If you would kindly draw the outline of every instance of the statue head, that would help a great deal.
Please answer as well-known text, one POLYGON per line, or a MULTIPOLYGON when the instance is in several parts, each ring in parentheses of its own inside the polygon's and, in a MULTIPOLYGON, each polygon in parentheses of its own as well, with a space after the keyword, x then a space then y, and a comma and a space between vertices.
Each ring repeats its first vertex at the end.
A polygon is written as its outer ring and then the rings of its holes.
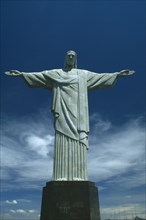
POLYGON ((75 51, 70 50, 70 51, 67 52, 65 57, 64 66, 65 71, 66 70, 74 68, 77 68, 77 55, 75 51))

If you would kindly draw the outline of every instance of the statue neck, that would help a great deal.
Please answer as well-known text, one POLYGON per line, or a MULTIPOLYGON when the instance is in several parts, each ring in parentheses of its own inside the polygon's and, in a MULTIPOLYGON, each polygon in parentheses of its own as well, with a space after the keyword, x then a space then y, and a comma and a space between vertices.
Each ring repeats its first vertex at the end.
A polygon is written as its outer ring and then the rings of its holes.
POLYGON ((69 65, 65 67, 64 70, 65 71, 67 72, 72 70, 74 67, 75 66, 69 66, 69 65))

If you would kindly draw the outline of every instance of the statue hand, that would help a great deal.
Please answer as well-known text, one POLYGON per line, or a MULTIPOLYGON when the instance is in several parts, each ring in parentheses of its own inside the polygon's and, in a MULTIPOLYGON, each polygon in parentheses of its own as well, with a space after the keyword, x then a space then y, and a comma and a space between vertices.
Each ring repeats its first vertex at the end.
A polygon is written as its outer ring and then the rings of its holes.
POLYGON ((11 70, 4 73, 7 75, 12 76, 19 76, 23 74, 19 71, 15 70, 11 70))
POLYGON ((126 69, 128 70, 124 70, 120 71, 119 75, 121 76, 125 76, 132 75, 136 72, 133 70, 132 70, 126 69))

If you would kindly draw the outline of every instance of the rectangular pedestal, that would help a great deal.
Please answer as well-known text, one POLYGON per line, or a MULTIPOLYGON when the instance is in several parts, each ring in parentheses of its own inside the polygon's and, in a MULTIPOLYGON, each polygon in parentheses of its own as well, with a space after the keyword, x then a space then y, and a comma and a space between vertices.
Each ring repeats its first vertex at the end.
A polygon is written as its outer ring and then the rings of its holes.
POLYGON ((46 184, 46 187, 43 188, 42 206, 41 209, 41 216, 40 220, 100 220, 99 200, 98 199, 98 190, 94 183, 93 182, 85 181, 51 181, 46 184))

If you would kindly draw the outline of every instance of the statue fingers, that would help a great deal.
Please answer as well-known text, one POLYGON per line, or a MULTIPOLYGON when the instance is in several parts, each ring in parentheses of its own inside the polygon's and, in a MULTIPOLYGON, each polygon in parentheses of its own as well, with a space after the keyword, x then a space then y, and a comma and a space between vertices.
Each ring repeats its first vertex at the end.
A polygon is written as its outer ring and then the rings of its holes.
POLYGON ((129 72, 130 76, 131 75, 135 73, 135 72, 136 71, 132 70, 130 71, 129 72))
POLYGON ((6 71, 5 74, 8 75, 12 75, 11 71, 6 71))

